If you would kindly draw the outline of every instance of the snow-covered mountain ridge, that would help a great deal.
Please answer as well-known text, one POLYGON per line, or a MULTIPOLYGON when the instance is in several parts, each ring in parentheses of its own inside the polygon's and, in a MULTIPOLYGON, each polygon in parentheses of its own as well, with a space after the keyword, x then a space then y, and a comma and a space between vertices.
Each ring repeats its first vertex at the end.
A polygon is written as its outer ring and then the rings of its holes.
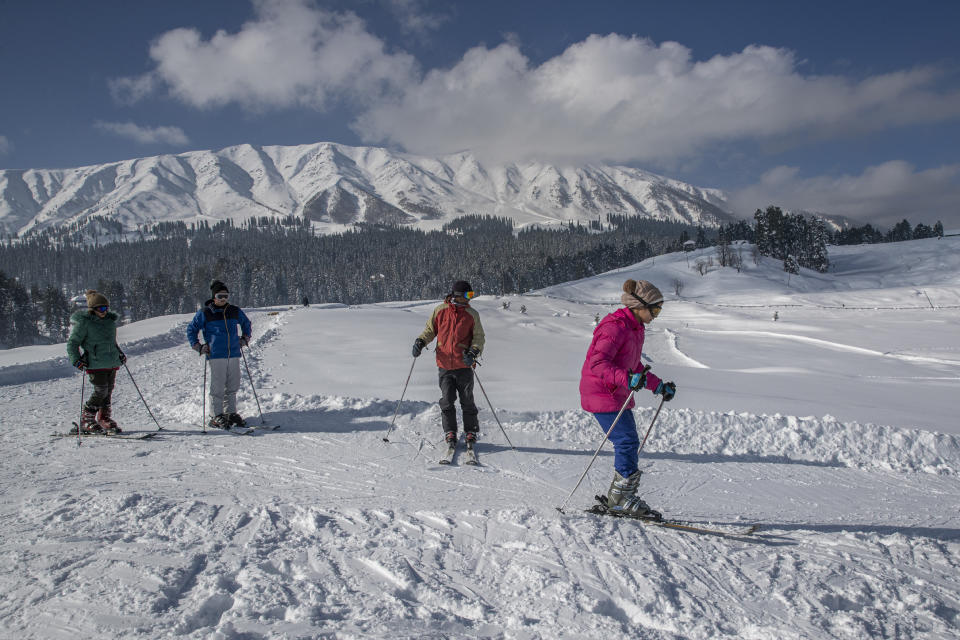
POLYGON ((634 168, 604 165, 565 167, 535 162, 488 166, 467 151, 436 158, 409 155, 375 147, 355 147, 325 142, 296 146, 235 146, 216 151, 198 151, 149 157, 69 169, 0 170, 0 231, 20 235, 101 215, 118 221, 128 230, 162 221, 243 221, 252 216, 300 216, 315 222, 322 231, 357 222, 414 224, 429 229, 460 215, 485 214, 514 218, 518 226, 594 220, 610 213, 711 226, 730 220, 722 191, 702 188, 634 168))

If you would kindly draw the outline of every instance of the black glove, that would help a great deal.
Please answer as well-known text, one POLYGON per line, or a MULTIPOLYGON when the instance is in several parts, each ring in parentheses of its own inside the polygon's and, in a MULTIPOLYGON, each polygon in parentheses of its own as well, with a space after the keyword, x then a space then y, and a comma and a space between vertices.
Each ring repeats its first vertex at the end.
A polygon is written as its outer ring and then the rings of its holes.
POLYGON ((89 363, 88 358, 86 353, 81 355, 79 359, 72 365, 81 371, 85 371, 89 363))
POLYGON ((668 401, 672 400, 676 392, 676 385, 672 382, 667 382, 665 383, 661 381, 653 393, 663 395, 664 401, 668 401))
POLYGON ((415 358, 420 356, 423 349, 426 345, 425 341, 420 338, 417 338, 414 343, 412 349, 412 354, 415 358))
POLYGON ((125 365, 127 361, 127 358, 123 351, 118 348, 119 355, 119 359, 121 363, 121 365, 125 365))
POLYGON ((191 346, 200 356, 210 353, 210 349, 209 344, 206 344, 198 342, 191 346))
POLYGON ((473 366, 476 362, 480 354, 479 349, 475 347, 471 347, 470 349, 465 351, 463 356, 463 360, 465 364, 469 366, 473 366))
POLYGON ((250 337, 245 335, 240 337, 240 343, 241 347, 248 347, 249 345, 250 337))
POLYGON ((643 368, 642 372, 636 372, 628 371, 628 387, 633 391, 637 391, 645 387, 646 383, 646 374, 650 368, 649 364, 643 368))

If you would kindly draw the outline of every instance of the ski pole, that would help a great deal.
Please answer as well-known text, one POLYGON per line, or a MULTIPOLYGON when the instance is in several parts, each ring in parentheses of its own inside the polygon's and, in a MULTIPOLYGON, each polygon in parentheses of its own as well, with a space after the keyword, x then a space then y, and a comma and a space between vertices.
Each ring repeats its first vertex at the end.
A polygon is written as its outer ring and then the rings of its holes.
POLYGON ((81 435, 81 427, 83 420, 83 410, 85 390, 85 382, 87 375, 85 371, 81 371, 82 379, 81 389, 80 410, 80 417, 77 423, 78 446, 81 446, 82 442, 81 435))
POLYGON ((125 362, 124 361, 123 365, 127 372, 132 382, 149 414, 157 426, 159 431, 164 430, 155 417, 146 401, 137 384, 135 380, 125 362))
POLYGON ((481 382, 474 368, 474 375, 481 390, 490 407, 492 413, 497 423, 511 448, 516 452, 516 449, 510 440, 496 413, 494 408, 481 382))
POLYGON ((245 355, 241 346, 241 353, 251 386, 252 391, 255 397, 256 402, 262 425, 266 424, 265 420, 263 416, 259 401, 252 377, 245 355))
POLYGON ((601 441, 589 463, 573 489, 561 505, 555 508, 561 513, 564 513, 563 508, 579 487, 609 436, 612 432, 633 396, 635 391, 631 390, 621 408, 615 419, 601 441))
POLYGON ((661 396, 661 400, 653 419, 642 441, 638 450, 638 456, 643 449, 648 437, 650 434, 659 414, 664 402, 665 402, 665 398, 661 396))
POLYGON ((206 407, 206 395, 207 359, 201 356, 203 363, 203 383, 201 389, 202 406, 201 415, 201 424, 202 432, 205 433, 206 417, 205 409, 206 407))
POLYGON ((389 441, 388 437, 394 426, 397 415, 411 378, 413 369, 418 358, 414 357, 399 401, 397 405, 390 426, 382 439, 384 443, 389 441))

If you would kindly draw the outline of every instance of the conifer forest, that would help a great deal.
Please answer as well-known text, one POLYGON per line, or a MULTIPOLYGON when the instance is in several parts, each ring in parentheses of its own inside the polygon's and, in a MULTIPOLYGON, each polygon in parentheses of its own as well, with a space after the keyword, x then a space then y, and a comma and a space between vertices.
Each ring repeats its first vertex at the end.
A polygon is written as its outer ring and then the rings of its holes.
POLYGON ((795 273, 800 266, 824 272, 829 268, 826 243, 894 241, 942 233, 942 225, 910 227, 906 219, 885 235, 871 227, 846 229, 831 237, 822 220, 789 215, 772 206, 756 212, 754 224, 742 221, 712 230, 682 224, 613 215, 586 225, 571 222, 559 228, 516 230, 508 217, 468 216, 455 219, 434 232, 399 226, 359 225, 341 234, 317 235, 306 221, 296 217, 251 219, 241 226, 227 221, 212 225, 163 222, 131 234, 124 233, 115 221, 99 218, 21 238, 7 238, 0 246, 0 348, 66 340, 73 298, 91 287, 102 292, 125 321, 196 311, 209 297, 209 284, 214 278, 226 282, 237 305, 251 307, 316 303, 360 304, 401 300, 441 299, 454 279, 467 279, 479 294, 498 295, 520 293, 598 274, 668 252, 717 245, 720 266, 737 266, 724 258, 730 241, 740 239, 756 244, 759 254, 783 260, 785 270, 795 273))

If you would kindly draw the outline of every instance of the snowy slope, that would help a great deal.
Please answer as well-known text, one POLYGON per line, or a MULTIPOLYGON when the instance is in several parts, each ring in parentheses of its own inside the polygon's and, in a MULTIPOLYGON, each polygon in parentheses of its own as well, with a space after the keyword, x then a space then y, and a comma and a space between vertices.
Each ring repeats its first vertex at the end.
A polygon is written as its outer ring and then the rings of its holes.
MULTIPOLYGON (((489 340, 479 377, 515 450, 510 448, 481 392, 481 467, 436 465, 441 437, 432 352, 418 359, 389 444, 382 443, 412 363, 408 349, 436 301, 251 310, 255 339, 247 356, 264 416, 283 429, 247 437, 200 431, 201 363, 181 338, 188 316, 169 316, 122 327, 120 335, 133 374, 166 431, 150 442, 50 440, 79 408, 80 378, 62 362, 62 345, 0 351, 2 479, 0 638, 74 638, 425 638, 955 638, 960 630, 960 433, 955 412, 960 380, 960 237, 833 251, 834 272, 786 277, 773 263, 748 261, 745 272, 713 270, 702 276, 686 265, 709 254, 661 256, 622 271, 528 295, 476 300, 489 340), (591 417, 578 409, 577 378, 596 315, 611 311, 625 277, 686 281, 679 297, 669 288, 663 313, 650 328, 645 351, 654 371, 678 382, 678 395, 661 413, 643 455, 642 496, 667 514, 720 527, 757 522, 763 526, 751 539, 696 536, 582 513, 610 481, 612 457, 607 446, 562 515, 553 508, 565 502, 602 436, 591 417)), ((131 432, 155 429, 124 371, 115 396, 116 413, 131 432)), ((642 394, 636 420, 645 428, 654 416, 654 397, 642 394)), ((240 408, 259 423, 256 401, 245 379, 240 408)))
POLYGON ((241 145, 224 149, 145 158, 72 169, 0 170, 0 231, 18 233, 88 220, 91 216, 106 216, 122 223, 127 230, 161 221, 210 222, 226 219, 242 222, 253 216, 297 216, 313 220, 320 229, 337 230, 355 222, 410 223, 430 229, 463 214, 489 214, 514 218, 520 226, 532 223, 548 224, 571 220, 595 220, 600 215, 617 214, 713 226, 728 219, 723 193, 714 189, 703 189, 633 168, 608 166, 561 167, 539 163, 484 166, 469 152, 434 158, 398 153, 375 147, 352 147, 327 142, 289 147, 241 145))

